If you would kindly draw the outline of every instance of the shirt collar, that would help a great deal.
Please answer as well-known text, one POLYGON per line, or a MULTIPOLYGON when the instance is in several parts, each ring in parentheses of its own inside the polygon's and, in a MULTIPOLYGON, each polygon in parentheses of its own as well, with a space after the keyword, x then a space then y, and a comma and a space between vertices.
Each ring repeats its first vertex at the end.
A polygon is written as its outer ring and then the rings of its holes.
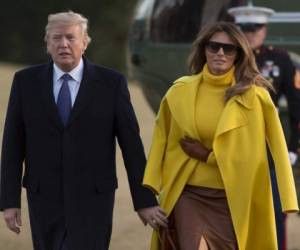
POLYGON ((81 57, 79 64, 73 69, 69 72, 65 72, 60 69, 54 62, 53 66, 54 68, 53 75, 54 73, 53 78, 54 82, 58 81, 65 73, 68 73, 72 78, 74 80, 78 83, 80 83, 82 79, 83 75, 83 70, 84 66, 82 58, 81 57))

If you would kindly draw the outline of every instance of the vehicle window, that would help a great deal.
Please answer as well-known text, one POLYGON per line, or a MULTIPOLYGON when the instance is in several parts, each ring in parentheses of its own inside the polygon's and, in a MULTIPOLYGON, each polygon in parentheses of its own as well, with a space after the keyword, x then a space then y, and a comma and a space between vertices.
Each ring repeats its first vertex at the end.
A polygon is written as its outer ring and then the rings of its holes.
POLYGON ((220 20, 232 21, 232 19, 226 12, 229 7, 243 4, 245 1, 237 0, 185 0, 159 0, 155 2, 151 22, 150 38, 153 42, 180 43, 193 41, 200 27, 207 23, 220 20))
POLYGON ((136 20, 142 19, 146 17, 150 17, 150 13, 152 9, 151 5, 152 6, 153 6, 154 0, 140 0, 136 9, 135 18, 136 20))

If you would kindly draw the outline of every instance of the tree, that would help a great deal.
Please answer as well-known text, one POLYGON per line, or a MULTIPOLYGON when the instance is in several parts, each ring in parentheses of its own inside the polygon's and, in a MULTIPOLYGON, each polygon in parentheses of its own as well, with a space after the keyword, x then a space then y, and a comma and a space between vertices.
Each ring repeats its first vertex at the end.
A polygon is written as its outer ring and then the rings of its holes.
POLYGON ((92 38, 92 42, 86 52, 88 58, 97 63, 123 71, 125 71, 125 55, 127 36, 129 24, 132 16, 133 10, 137 0, 91 0, 87 1, 75 0, 45 0, 41 1, 31 0, 22 0, 18 1, 5 1, 1 7, 0 22, 1 26, 0 55, 1 61, 28 64, 34 64, 43 62, 49 58, 46 52, 46 46, 43 40, 44 36, 44 28, 47 23, 47 16, 52 13, 71 10, 82 14, 89 19, 89 33, 92 38))

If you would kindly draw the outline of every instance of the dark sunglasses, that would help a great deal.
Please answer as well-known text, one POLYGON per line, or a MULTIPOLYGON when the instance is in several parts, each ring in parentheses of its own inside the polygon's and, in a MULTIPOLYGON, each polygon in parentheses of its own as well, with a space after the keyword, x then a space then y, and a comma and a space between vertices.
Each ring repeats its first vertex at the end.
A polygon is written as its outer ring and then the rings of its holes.
POLYGON ((265 24, 249 23, 245 23, 247 24, 238 24, 238 25, 241 30, 241 31, 246 32, 255 32, 265 26, 265 24))
POLYGON ((208 41, 205 46, 206 49, 210 52, 214 54, 218 53, 221 48, 223 49, 224 54, 228 56, 232 56, 236 54, 239 48, 236 46, 232 44, 228 44, 211 41, 208 41))

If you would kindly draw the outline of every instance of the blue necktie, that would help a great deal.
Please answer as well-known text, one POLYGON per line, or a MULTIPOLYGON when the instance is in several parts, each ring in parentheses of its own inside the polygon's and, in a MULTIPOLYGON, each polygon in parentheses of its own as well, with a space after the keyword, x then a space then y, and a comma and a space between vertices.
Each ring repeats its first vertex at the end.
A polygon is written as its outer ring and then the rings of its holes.
POLYGON ((70 89, 69 91, 68 81, 72 79, 72 78, 69 74, 65 74, 60 78, 63 80, 62 85, 59 92, 57 102, 58 111, 62 121, 65 127, 66 127, 72 107, 70 89))

